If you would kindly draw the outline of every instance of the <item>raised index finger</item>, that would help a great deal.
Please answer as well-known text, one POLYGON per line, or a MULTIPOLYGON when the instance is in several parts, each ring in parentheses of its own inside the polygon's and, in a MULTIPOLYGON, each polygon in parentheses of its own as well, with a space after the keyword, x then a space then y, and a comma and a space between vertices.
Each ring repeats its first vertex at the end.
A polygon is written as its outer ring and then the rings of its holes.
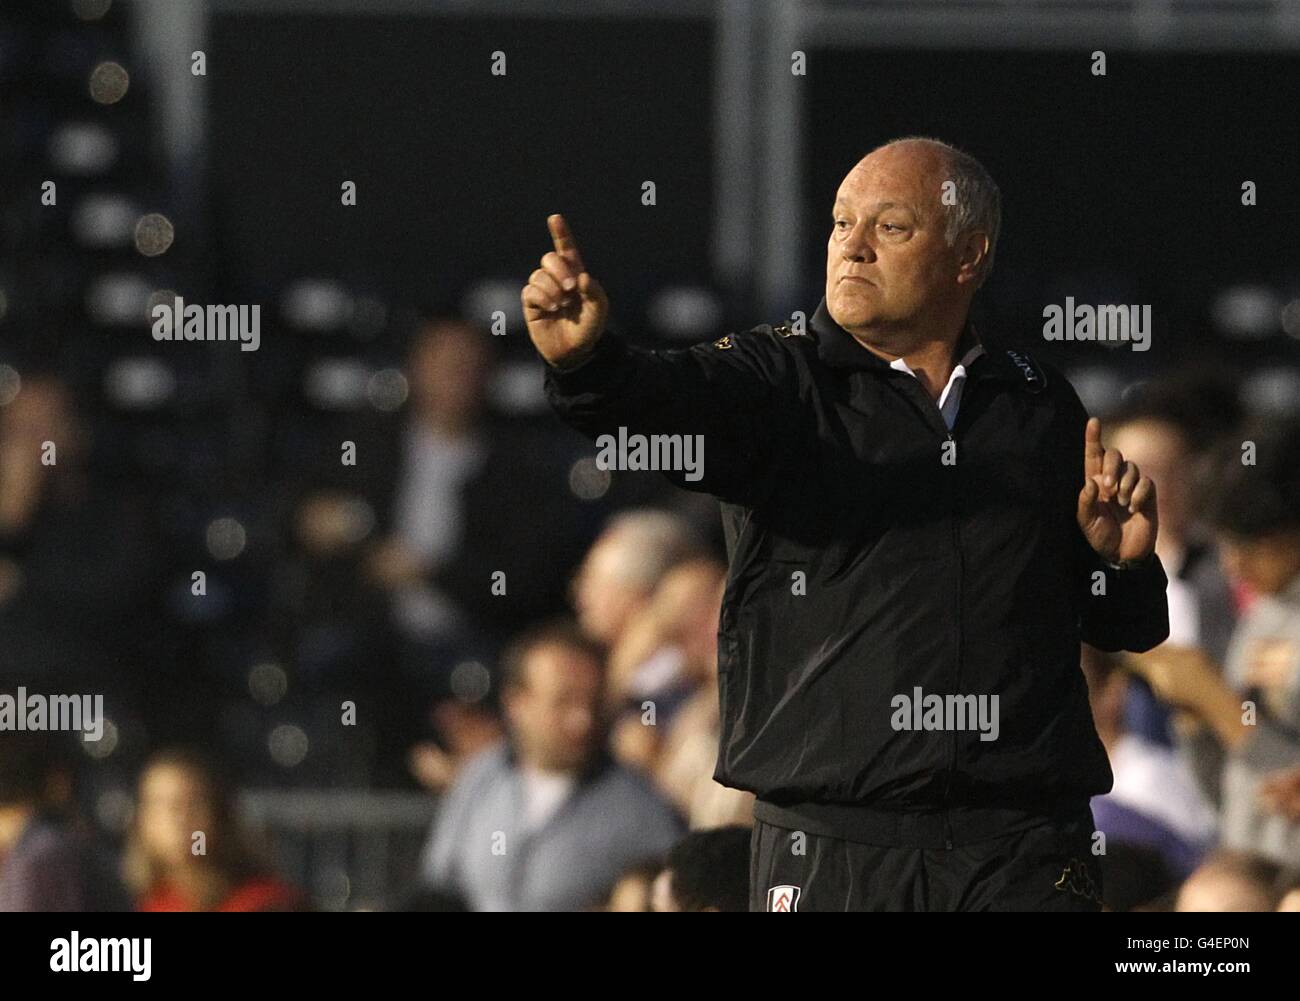
POLYGON ((585 270, 573 236, 563 216, 559 214, 552 214, 548 219, 548 227, 552 237, 555 251, 565 260, 572 265, 579 274, 585 270))
POLYGON ((1099 418, 1093 417, 1086 422, 1085 433, 1084 474, 1086 479, 1101 475, 1104 452, 1101 442, 1101 424, 1099 418))

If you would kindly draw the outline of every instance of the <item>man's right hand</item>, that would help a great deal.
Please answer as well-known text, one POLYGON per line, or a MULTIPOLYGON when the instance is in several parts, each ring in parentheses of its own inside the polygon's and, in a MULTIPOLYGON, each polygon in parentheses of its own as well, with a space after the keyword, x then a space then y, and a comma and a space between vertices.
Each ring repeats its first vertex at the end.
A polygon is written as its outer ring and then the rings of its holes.
POLYGON ((545 254, 520 295, 530 338, 538 351, 549 365, 562 369, 574 367, 591 353, 604 330, 609 308, 608 299, 602 287, 585 269, 572 234, 562 215, 555 214, 548 217, 548 225, 555 249, 545 254))

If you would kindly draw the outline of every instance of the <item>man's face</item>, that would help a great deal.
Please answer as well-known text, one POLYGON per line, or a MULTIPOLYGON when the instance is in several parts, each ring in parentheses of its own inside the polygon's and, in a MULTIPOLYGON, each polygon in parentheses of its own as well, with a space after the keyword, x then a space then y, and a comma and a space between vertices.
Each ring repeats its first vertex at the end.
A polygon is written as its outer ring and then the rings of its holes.
POLYGON ((1123 425, 1115 430, 1108 445, 1117 449, 1156 484, 1158 519, 1161 535, 1167 534, 1181 541, 1188 523, 1189 453, 1187 444, 1176 427, 1153 419, 1142 419, 1123 425))
POLYGON ((602 643, 612 646, 630 619, 643 605, 647 598, 645 591, 628 580, 624 567, 627 560, 624 543, 616 536, 607 534, 598 540, 584 560, 572 584, 573 604, 583 632, 602 643))
POLYGON ((1269 911, 1273 909, 1267 892, 1250 881, 1227 873, 1211 872, 1197 872, 1185 882, 1178 895, 1175 909, 1179 912, 1250 912, 1269 911))
POLYGON ((1276 594, 1286 588, 1300 573, 1300 531, 1285 531, 1254 539, 1241 538, 1228 533, 1220 533, 1217 538, 1221 564, 1230 577, 1245 582, 1256 592, 1264 594, 1276 594))
POLYGON ((193 832, 204 831, 210 836, 217 836, 206 790, 201 780, 187 770, 173 765, 158 765, 149 769, 142 779, 138 808, 138 822, 142 838, 152 856, 167 865, 180 866, 191 860, 191 843, 193 832))
POLYGON ((841 327, 854 334, 912 326, 928 312, 963 295, 958 247, 949 248, 944 241, 945 209, 940 199, 947 175, 943 153, 924 144, 904 143, 875 151, 857 164, 840 185, 832 213, 832 227, 828 242, 826 298, 830 314, 841 327))
POLYGON ((700 563, 681 566, 665 575, 651 598, 652 616, 660 622, 663 638, 677 645, 685 656, 690 670, 702 672, 702 680, 711 680, 716 670, 716 663, 720 608, 724 590, 724 581, 721 569, 700 563))
POLYGON ((513 737, 525 762, 546 771, 569 772, 579 769, 589 758, 600 735, 599 712, 601 693, 601 667, 585 653, 557 644, 548 644, 531 650, 524 666, 522 684, 507 693, 505 703, 513 737))
POLYGON ((413 402, 420 407, 438 410, 454 419, 467 421, 476 417, 482 405, 491 369, 490 357, 482 336, 473 328, 462 324, 447 323, 431 325, 422 331, 409 360, 407 370, 413 402))

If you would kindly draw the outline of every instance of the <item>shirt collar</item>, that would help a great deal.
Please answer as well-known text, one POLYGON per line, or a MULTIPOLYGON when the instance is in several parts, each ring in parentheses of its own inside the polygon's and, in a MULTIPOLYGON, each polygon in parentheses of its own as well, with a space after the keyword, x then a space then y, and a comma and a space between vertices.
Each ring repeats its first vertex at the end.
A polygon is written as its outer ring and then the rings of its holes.
MULTIPOLYGON (((819 357, 830 366, 840 368, 910 371, 901 358, 891 364, 866 348, 836 322, 830 314, 824 295, 810 321, 810 326, 817 336, 819 357)), ((958 350, 963 352, 959 364, 966 375, 974 361, 986 353, 974 325, 968 317, 958 340, 958 350)))
MULTIPOLYGON (((984 347, 977 343, 967 351, 954 368, 949 383, 951 384, 954 379, 965 377, 969 368, 975 359, 984 353, 984 347)), ((916 375, 904 359, 900 357, 889 363, 889 367, 899 371, 903 371, 912 375, 916 375)))

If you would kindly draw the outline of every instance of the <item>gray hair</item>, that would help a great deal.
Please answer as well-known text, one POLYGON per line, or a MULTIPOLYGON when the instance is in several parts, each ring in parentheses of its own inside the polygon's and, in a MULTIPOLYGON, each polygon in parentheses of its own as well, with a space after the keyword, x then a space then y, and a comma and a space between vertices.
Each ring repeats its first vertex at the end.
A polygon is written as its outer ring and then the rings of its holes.
POLYGON ((978 231, 987 234, 989 245, 988 251, 981 263, 979 273, 979 285, 983 284, 991 274, 1001 223, 1001 198, 999 188, 985 167, 971 155, 941 140, 924 136, 905 136, 882 144, 879 149, 907 142, 920 142, 940 147, 946 156, 956 195, 956 205, 945 205, 947 212, 945 243, 951 248, 963 234, 978 231))
POLYGON ((613 540, 619 547, 618 567, 622 578, 648 592, 654 589, 669 570, 699 552, 699 543, 689 523, 683 517, 661 509, 640 508, 620 513, 607 523, 598 541, 613 540))

